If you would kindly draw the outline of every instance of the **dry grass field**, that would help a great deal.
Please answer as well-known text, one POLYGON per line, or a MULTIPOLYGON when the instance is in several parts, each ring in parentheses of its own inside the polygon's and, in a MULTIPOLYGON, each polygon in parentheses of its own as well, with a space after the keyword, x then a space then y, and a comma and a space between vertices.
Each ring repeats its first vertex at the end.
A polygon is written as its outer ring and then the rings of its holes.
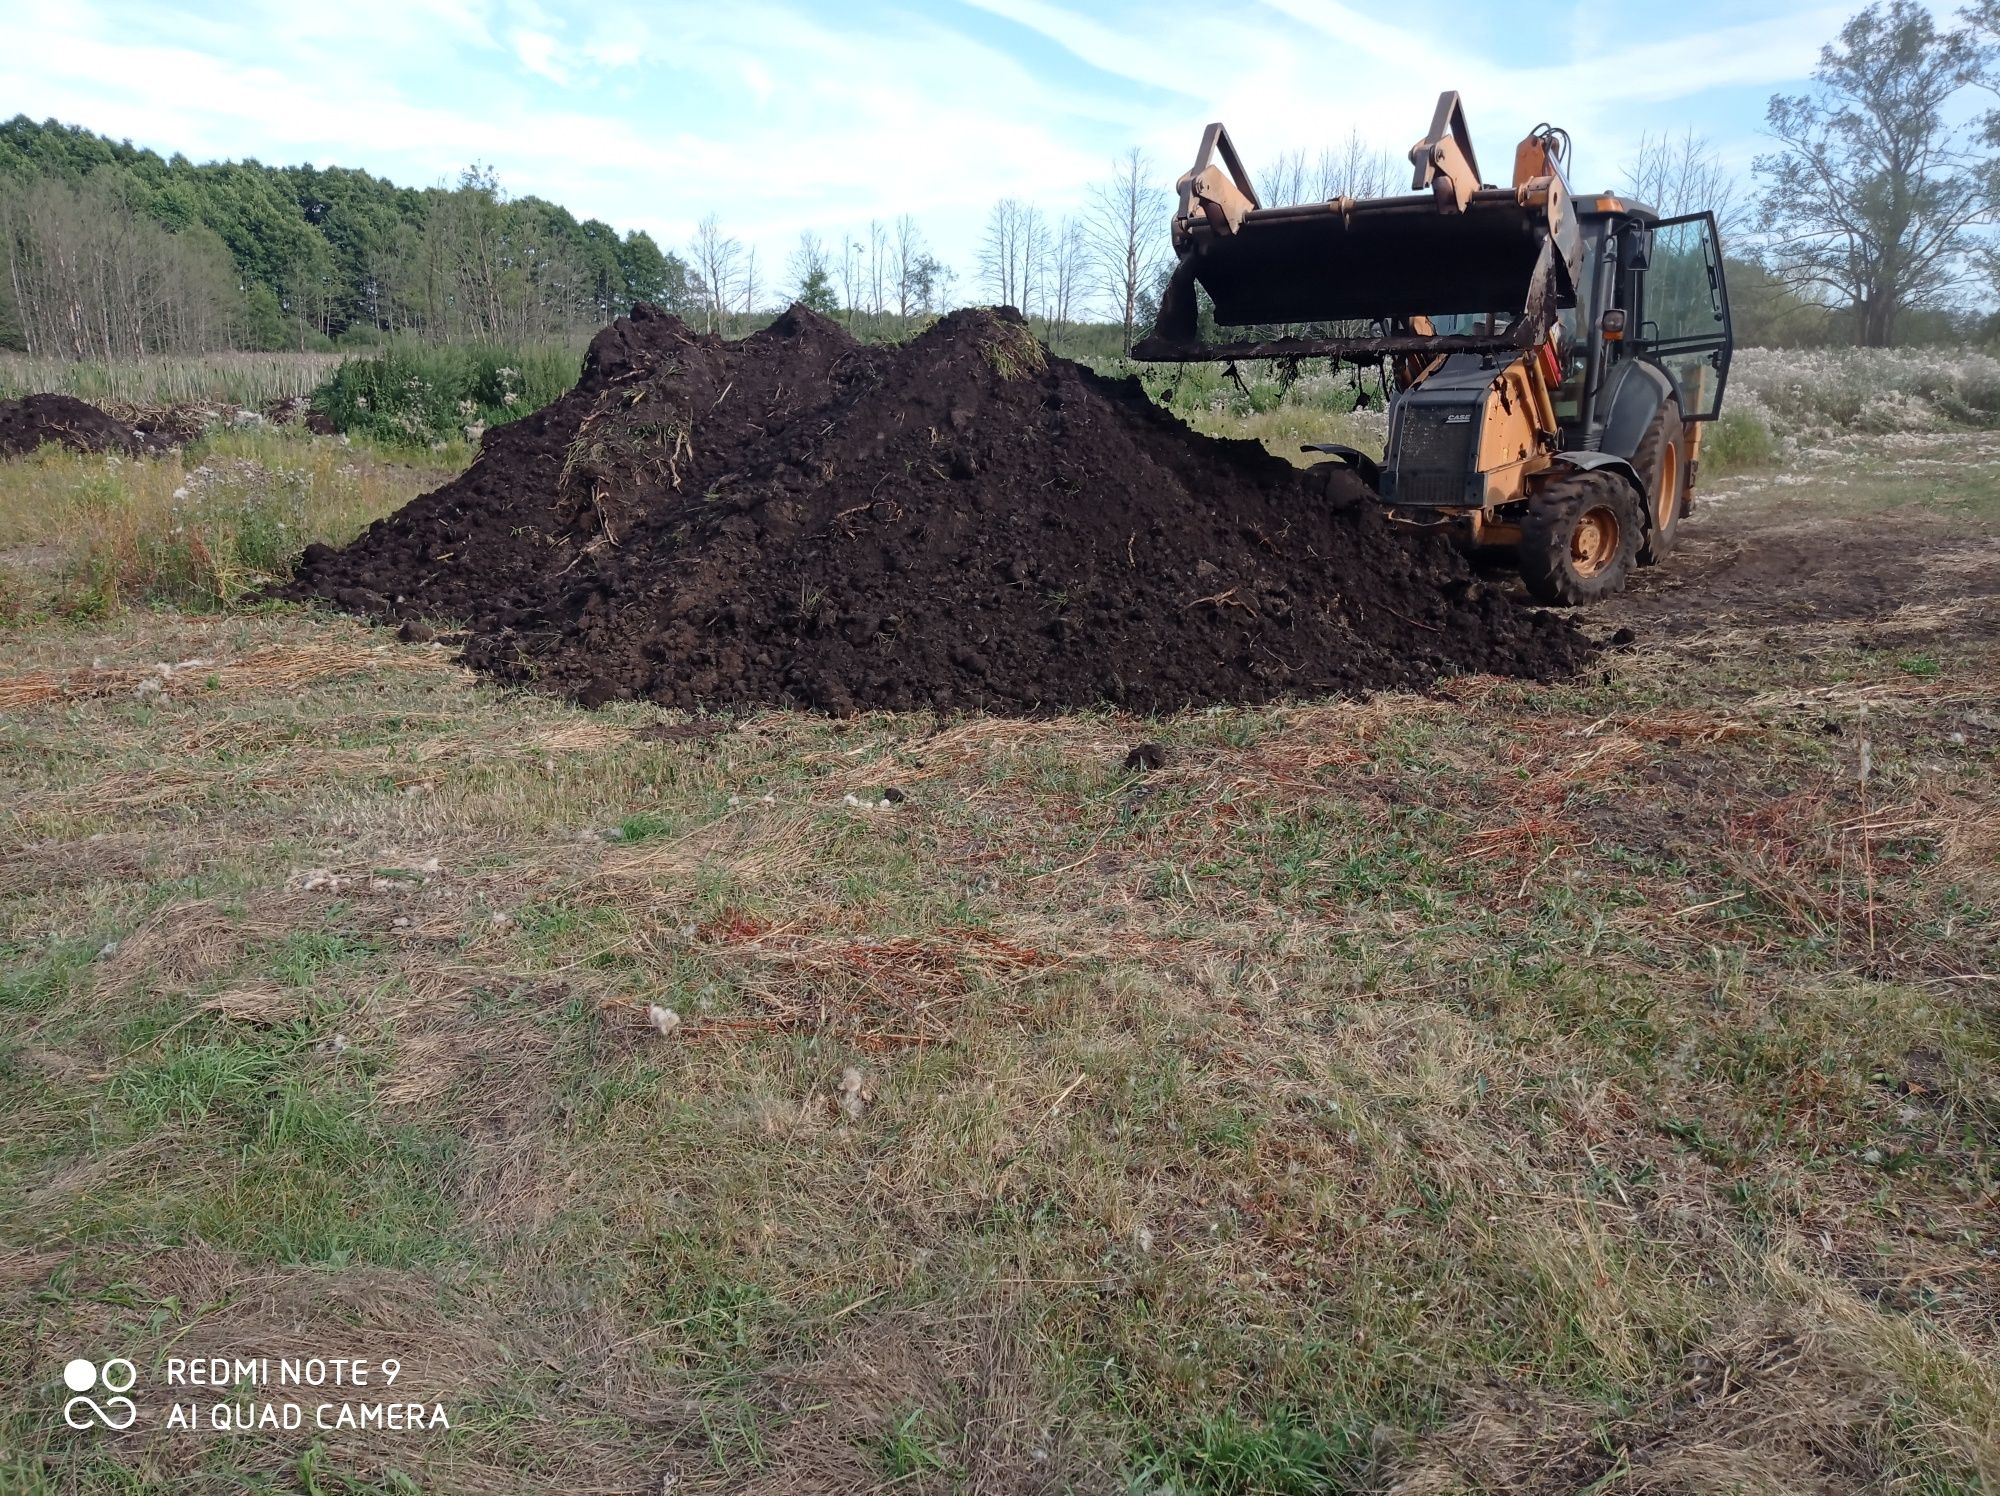
POLYGON ((0 1428, 0 1488, 24 1492, 1474 1492, 1977 1492, 2000 1481, 2000 439, 1960 432, 1831 438, 1767 472, 1715 481, 1677 556, 1589 624, 1638 634, 1586 678, 1551 688, 1469 678, 1442 692, 1150 719, 758 715, 724 724, 505 693, 354 620, 225 601, 305 538, 341 538, 441 475, 303 436, 261 432, 152 464, 41 456, 0 468, 0 1243, 0 1358, 18 1391, 0 1428), (171 1431, 167 1357, 397 1356, 403 1395, 447 1407, 448 1432, 171 1431), (133 1358, 141 1418, 123 1434, 63 1427, 61 1365, 74 1354, 133 1358), (1164 745, 1162 768, 1124 767, 1139 740, 1164 745))
POLYGON ((342 362, 343 354, 307 352, 231 352, 80 363, 0 351, 0 399, 43 391, 57 391, 98 403, 156 406, 182 402, 227 402, 256 409, 271 400, 308 395, 342 362))

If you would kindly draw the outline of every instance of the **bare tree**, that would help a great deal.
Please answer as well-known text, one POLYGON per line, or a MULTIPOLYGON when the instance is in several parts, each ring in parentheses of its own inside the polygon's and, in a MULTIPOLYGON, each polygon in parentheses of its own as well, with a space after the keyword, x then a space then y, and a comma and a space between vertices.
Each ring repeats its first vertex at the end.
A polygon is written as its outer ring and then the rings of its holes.
POLYGON ((1052 261, 1052 236, 1047 218, 1035 204, 1025 204, 1022 209, 1020 224, 1020 264, 1021 310, 1024 316, 1031 318, 1039 312, 1047 319, 1047 302, 1052 261))
POLYGON ((858 319, 863 291, 864 271, 863 246, 850 235, 843 234, 840 265, 840 276, 843 304, 851 323, 858 319))
POLYGON ((920 261, 920 277, 921 293, 918 304, 926 311, 942 312, 952 305, 954 288, 958 282, 958 273, 949 265, 927 254, 920 261))
POLYGON ((230 345, 238 294, 235 272, 222 241, 203 227, 175 233, 132 210, 108 179, 93 177, 75 185, 49 179, 0 185, 0 258, 5 260, 6 293, 28 352, 66 360, 125 358, 149 353, 205 351, 230 345))
POLYGON ((907 214, 896 220, 893 250, 896 304, 902 330, 907 331, 911 320, 920 313, 941 310, 948 301, 953 272, 929 252, 915 220, 907 214))
POLYGON ((757 300, 760 288, 758 279, 756 250, 754 245, 748 248, 744 255, 744 267, 741 277, 742 299, 742 309, 746 318, 754 315, 757 309, 757 300))
POLYGON ((871 317, 879 319, 886 310, 888 303, 888 291, 892 269, 890 257, 888 229, 872 218, 868 227, 868 279, 871 317))
POLYGON ((1266 206, 1282 206, 1296 204, 1306 200, 1309 192, 1307 159, 1304 150, 1282 151, 1268 166, 1260 169, 1253 181, 1260 202, 1266 206))
POLYGON ((912 216, 905 214, 898 217, 895 226, 894 251, 894 284, 899 321, 906 330, 914 309, 921 301, 920 267, 926 258, 922 237, 912 216))
POLYGON ((711 333, 725 331, 737 284, 741 247, 739 241, 723 234, 716 213, 710 212, 700 222, 690 246, 690 253, 698 279, 707 329, 711 333))
POLYGON ((1730 238, 1746 227, 1746 206, 1738 197, 1738 182, 1723 164, 1712 142, 1690 129, 1679 135, 1643 133, 1633 159, 1624 168, 1624 193, 1657 209, 1665 218, 1702 211, 1712 212, 1723 235, 1730 238))
POLYGON ((1074 218, 1065 218, 1052 237, 1050 253, 1050 293, 1046 304, 1051 344, 1061 345, 1065 329, 1078 320, 1091 291, 1092 266, 1085 224, 1074 218))
POLYGON ((1357 130, 1351 129, 1341 145, 1321 149, 1316 159, 1313 174, 1312 201, 1329 201, 1343 196, 1364 199, 1390 195, 1395 189, 1399 173, 1407 179, 1408 166, 1399 166, 1397 159, 1388 152, 1370 145, 1357 130))
POLYGON ((1153 163, 1134 147, 1117 161, 1111 178, 1093 187, 1085 227, 1087 245, 1097 270, 1097 281, 1111 302, 1113 315, 1121 324, 1123 350, 1129 354, 1135 338, 1135 325, 1142 299, 1148 295, 1169 252, 1167 225, 1170 209, 1167 194, 1153 182, 1153 163))
POLYGON ((1016 199, 1008 198, 996 202, 990 212, 980 251, 980 273, 996 304, 1021 307, 1026 298, 1028 243, 1036 214, 1032 208, 1016 199))
POLYGON ((1843 27, 1837 42, 1822 49, 1810 95, 1772 97, 1765 119, 1780 149, 1757 159, 1754 170, 1765 183, 1759 206, 1771 268, 1789 285, 1845 305, 1852 310, 1858 340, 1865 346, 1889 345, 1904 311, 1943 302, 1967 277, 1972 228, 1990 218, 1996 201, 1992 164, 1975 149, 1979 126, 1953 124, 1951 105, 1962 90, 1979 79, 1988 51, 1971 30, 1940 30, 1931 13, 1915 0, 1888 0, 1866 8, 1843 27))

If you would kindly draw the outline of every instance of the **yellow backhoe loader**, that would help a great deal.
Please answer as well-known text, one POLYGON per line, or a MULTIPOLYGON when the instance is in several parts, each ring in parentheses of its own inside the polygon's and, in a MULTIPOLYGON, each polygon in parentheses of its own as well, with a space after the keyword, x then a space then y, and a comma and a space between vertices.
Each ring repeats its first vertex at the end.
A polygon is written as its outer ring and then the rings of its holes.
POLYGON ((1530 592, 1543 603, 1575 606, 1622 589, 1630 569, 1662 560, 1692 507, 1703 425, 1719 412, 1733 346, 1721 251, 1712 213, 1662 218, 1650 207, 1609 193, 1577 197, 1566 182, 1567 135, 1540 125, 1516 146, 1510 186, 1483 184, 1457 93, 1442 94, 1429 133, 1410 151, 1415 170, 1411 195, 1263 206, 1222 124, 1207 126, 1193 168, 1180 178, 1172 231, 1177 263, 1163 293, 1156 326, 1134 355, 1152 361, 1312 360, 1380 367, 1390 396, 1387 448, 1380 458, 1332 443, 1308 447, 1356 470, 1399 524, 1448 531, 1470 547, 1512 550, 1530 592))

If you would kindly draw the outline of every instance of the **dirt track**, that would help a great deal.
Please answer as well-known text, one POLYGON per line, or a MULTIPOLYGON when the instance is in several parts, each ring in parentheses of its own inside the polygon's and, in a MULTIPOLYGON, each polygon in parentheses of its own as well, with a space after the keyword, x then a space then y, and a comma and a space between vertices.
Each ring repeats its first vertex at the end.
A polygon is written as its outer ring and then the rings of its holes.
POLYGON ((1825 501, 1827 486, 1768 477, 1737 482, 1722 480, 1683 530, 1677 551, 1660 566, 1636 573, 1630 590, 1593 615, 1607 625, 1628 625, 1644 640, 1682 640, 1725 632, 1779 633, 1829 625, 1858 626, 1874 647, 1913 645, 1942 634, 1965 638, 2000 635, 2000 545, 1985 529, 1913 503, 1885 511, 1851 513, 1825 501))

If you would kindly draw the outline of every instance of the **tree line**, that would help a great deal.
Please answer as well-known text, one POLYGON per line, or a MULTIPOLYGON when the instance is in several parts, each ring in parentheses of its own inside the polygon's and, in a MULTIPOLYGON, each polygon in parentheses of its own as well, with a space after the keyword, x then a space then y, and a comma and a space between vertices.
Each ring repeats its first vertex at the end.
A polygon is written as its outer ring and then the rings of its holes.
POLYGON ((139 353, 324 346, 341 336, 411 334, 440 341, 533 339, 598 325, 639 299, 687 310, 693 305, 687 264, 641 232, 624 233, 536 197, 508 198, 489 167, 470 166, 454 187, 413 189, 349 168, 269 167, 254 161, 197 164, 106 139, 79 128, 16 117, 0 127, 0 345, 65 358, 116 357, 139 353))
MULTIPOLYGON (((18 117, 0 127, 0 345, 74 360, 231 347, 274 348, 407 335, 443 342, 515 342, 573 335, 648 299, 714 332, 738 333, 791 300, 843 319, 861 336, 892 336, 963 299, 1016 305, 1055 346, 1126 352, 1151 319, 1170 259, 1168 171, 1131 149, 1064 214, 1012 197, 991 206, 967 278, 938 257, 908 214, 829 241, 805 231, 781 264, 768 262, 710 213, 679 251, 533 197, 509 198, 490 167, 470 166, 453 187, 405 188, 356 169, 171 159, 76 128, 18 117)), ((1712 209, 1723 225, 1741 342, 1887 342, 2000 333, 2000 319, 1978 317, 2000 279, 2000 249, 1989 232, 2000 209, 2000 46, 2000 0, 1977 0, 1948 20, 1914 0, 1879 0, 1853 17, 1825 49, 1804 93, 1773 96, 1747 192, 1701 135, 1645 137, 1619 186, 1667 213, 1712 209)), ((1406 165, 1354 133, 1331 148, 1280 152, 1254 184, 1269 205, 1402 191, 1406 165)))

